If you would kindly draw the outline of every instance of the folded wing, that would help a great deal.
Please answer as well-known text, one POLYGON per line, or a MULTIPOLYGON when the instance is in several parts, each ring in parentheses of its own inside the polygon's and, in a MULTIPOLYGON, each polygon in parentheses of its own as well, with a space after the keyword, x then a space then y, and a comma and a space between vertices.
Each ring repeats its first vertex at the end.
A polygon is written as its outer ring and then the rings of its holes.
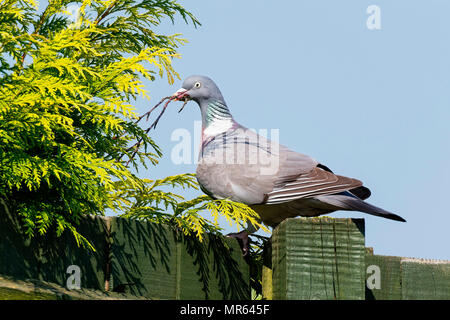
POLYGON ((273 204, 286 202, 304 198, 309 198, 320 195, 335 194, 340 192, 347 191, 362 186, 362 182, 356 179, 340 176, 324 170, 318 167, 314 167, 311 171, 299 175, 295 178, 287 181, 280 181, 276 184, 280 187, 273 188, 274 190, 266 194, 265 204, 273 204))

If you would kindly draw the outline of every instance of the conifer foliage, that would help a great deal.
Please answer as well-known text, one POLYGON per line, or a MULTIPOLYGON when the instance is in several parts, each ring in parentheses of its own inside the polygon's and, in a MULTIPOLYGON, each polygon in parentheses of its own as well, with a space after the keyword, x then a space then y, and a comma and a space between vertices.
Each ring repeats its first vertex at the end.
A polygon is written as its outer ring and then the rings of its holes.
POLYGON ((82 1, 50 0, 46 8, 39 9, 35 0, 0 0, 0 197, 6 199, 22 221, 25 234, 31 237, 53 230, 59 235, 66 229, 70 230, 79 244, 95 249, 77 230, 77 225, 82 217, 87 214, 102 215, 109 209, 120 210, 126 217, 171 223, 187 234, 195 234, 201 239, 205 231, 218 232, 217 216, 223 214, 233 223, 255 222, 256 215, 249 207, 226 200, 213 200, 204 195, 188 201, 175 193, 161 190, 160 186, 198 188, 194 176, 190 174, 174 176, 159 180, 145 180, 138 177, 138 168, 156 165, 162 154, 160 149, 138 124, 133 103, 138 96, 149 98, 142 79, 155 80, 161 77, 172 83, 178 75, 172 66, 172 60, 179 57, 176 49, 187 41, 178 34, 170 35, 157 34, 154 30, 164 19, 181 19, 194 26, 199 25, 199 21, 174 0, 88 0, 82 1), (208 220, 199 214, 205 209, 210 210, 214 219, 208 220), (129 147, 136 141, 141 141, 138 150, 129 147), (75 5, 78 10, 69 12, 75 5))

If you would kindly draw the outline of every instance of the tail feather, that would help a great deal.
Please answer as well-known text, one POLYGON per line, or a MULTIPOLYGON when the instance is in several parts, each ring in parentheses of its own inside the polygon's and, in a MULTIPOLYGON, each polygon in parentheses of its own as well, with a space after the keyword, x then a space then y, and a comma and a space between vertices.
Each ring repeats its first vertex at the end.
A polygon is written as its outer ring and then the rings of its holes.
POLYGON ((362 200, 365 200, 371 196, 371 190, 364 186, 361 186, 350 190, 348 191, 355 195, 362 200))
POLYGON ((407 221, 401 217, 397 215, 375 206, 368 203, 356 197, 352 197, 340 194, 336 194, 334 195, 328 195, 318 196, 314 198, 322 202, 338 208, 339 209, 343 210, 358 211, 385 218, 403 222, 407 221))

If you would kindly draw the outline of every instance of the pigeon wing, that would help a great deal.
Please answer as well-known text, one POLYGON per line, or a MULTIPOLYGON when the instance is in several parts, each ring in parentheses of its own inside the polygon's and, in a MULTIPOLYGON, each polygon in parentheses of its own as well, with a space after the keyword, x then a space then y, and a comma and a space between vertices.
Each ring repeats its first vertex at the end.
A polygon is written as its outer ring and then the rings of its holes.
POLYGON ((271 192, 267 193, 265 203, 268 204, 273 204, 286 202, 296 200, 302 198, 309 198, 321 195, 334 194, 350 190, 362 186, 362 182, 356 179, 346 177, 334 174, 315 166, 313 169, 306 173, 300 174, 294 179, 279 181, 277 186, 271 192))

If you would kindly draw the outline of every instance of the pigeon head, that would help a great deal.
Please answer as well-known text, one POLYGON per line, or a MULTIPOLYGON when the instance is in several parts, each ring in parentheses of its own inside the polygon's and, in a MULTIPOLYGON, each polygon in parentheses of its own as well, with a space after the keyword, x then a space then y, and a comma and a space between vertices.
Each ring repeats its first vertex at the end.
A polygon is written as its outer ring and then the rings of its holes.
POLYGON ((203 137, 212 136, 223 133, 233 127, 234 121, 231 114, 217 85, 208 77, 204 76, 195 75, 187 78, 180 89, 171 96, 175 100, 193 100, 199 105, 202 119, 203 137))
POLYGON ((185 79, 181 88, 177 92, 172 95, 178 100, 193 100, 199 104, 200 106, 205 103, 212 101, 217 101, 223 104, 225 104, 223 97, 219 89, 215 83, 208 77, 199 75, 193 75, 185 79))

